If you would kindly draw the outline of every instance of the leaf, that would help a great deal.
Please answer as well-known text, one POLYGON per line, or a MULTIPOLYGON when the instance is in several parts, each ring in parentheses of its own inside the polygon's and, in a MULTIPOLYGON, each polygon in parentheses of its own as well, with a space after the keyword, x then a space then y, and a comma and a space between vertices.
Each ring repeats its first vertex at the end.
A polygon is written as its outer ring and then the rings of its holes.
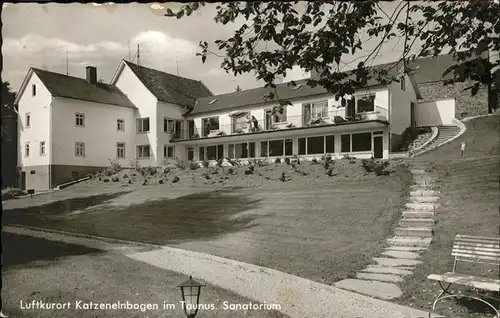
POLYGON ((206 63, 205 62, 207 58, 206 54, 205 56, 204 54, 202 57, 202 63, 206 63))

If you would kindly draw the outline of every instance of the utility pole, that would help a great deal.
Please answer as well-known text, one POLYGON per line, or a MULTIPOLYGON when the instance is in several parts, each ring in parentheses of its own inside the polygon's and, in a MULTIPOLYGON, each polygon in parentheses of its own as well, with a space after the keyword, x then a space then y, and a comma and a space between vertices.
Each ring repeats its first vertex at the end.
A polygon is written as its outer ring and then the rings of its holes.
POLYGON ((176 57, 177 72, 178 77, 179 75, 179 67, 178 58, 176 57))
POLYGON ((140 65, 140 47, 138 43, 137 46, 137 64, 140 65))

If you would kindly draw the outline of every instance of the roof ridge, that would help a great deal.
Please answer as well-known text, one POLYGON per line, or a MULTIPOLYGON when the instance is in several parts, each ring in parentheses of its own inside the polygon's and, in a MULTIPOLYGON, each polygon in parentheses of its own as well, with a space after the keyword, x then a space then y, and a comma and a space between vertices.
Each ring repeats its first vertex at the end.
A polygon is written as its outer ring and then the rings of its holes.
POLYGON ((158 72, 160 72, 166 74, 170 76, 179 78, 184 79, 195 82, 201 82, 200 80, 196 80, 191 78, 181 76, 170 73, 164 71, 149 67, 141 65, 124 60, 125 63, 129 63, 135 66, 137 66, 141 68, 144 68, 158 72))
MULTIPOLYGON (((31 67, 34 71, 38 71, 42 72, 49 73, 61 76, 77 79, 85 81, 87 80, 85 78, 68 75, 65 74, 52 71, 45 70, 33 67, 31 67)), ((100 83, 102 84, 106 84, 108 83, 100 83)), ((107 84, 109 85, 111 85, 111 84, 107 84)))

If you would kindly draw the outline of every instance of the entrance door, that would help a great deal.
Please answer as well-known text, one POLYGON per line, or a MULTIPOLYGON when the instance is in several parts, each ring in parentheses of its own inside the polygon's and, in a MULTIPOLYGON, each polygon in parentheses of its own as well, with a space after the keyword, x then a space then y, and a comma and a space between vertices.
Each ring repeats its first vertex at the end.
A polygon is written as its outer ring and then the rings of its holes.
POLYGON ((380 159, 383 158, 383 136, 376 136, 373 138, 374 144, 374 156, 376 159, 380 159))
POLYGON ((416 123, 415 108, 415 104, 416 103, 412 102, 410 104, 410 112, 411 128, 416 127, 416 123))
POLYGON ((21 190, 26 190, 26 172, 24 171, 22 171, 21 176, 21 190))

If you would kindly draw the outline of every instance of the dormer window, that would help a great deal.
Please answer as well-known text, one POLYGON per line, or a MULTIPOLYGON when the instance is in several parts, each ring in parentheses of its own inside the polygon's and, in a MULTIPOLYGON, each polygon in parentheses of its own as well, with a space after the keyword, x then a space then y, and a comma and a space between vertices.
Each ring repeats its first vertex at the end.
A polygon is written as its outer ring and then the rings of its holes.
POLYGON ((36 86, 34 83, 32 86, 32 96, 36 96, 36 86))

